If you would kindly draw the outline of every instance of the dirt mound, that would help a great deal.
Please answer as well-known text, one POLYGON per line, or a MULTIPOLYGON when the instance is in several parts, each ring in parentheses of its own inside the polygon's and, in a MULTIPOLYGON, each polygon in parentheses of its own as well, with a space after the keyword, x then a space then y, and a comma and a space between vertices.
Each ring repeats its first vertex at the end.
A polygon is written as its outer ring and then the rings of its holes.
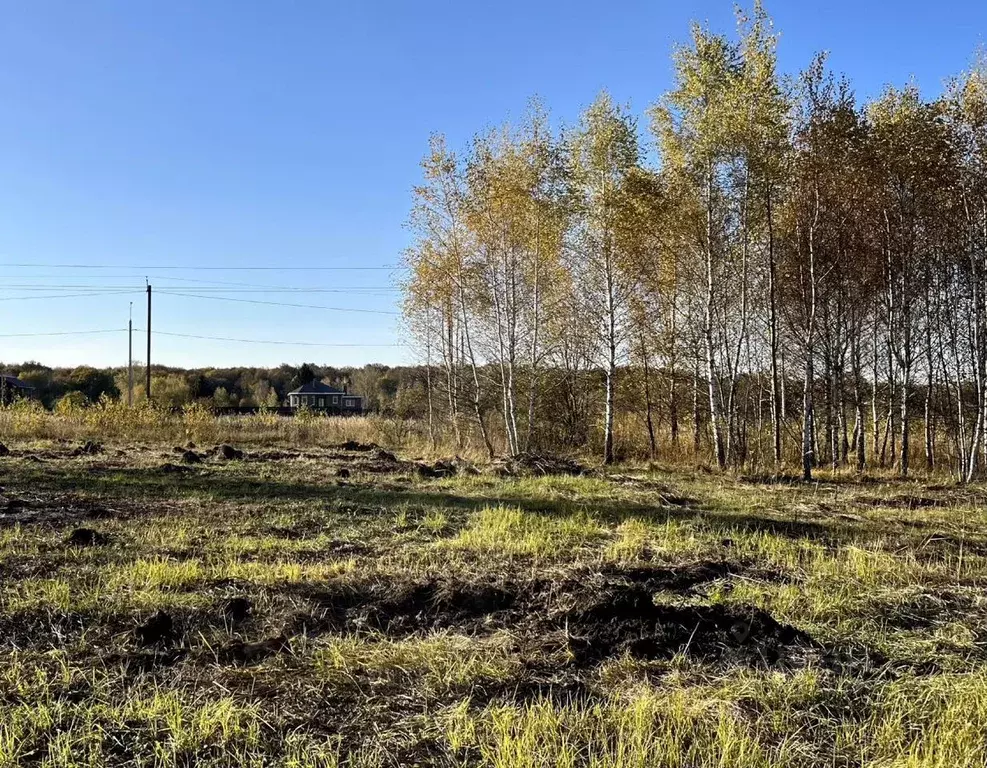
POLYGON ((625 585, 636 585, 653 592, 663 591, 680 592, 691 591, 696 587, 741 573, 745 569, 739 564, 727 561, 703 561, 675 566, 658 566, 624 567, 613 565, 587 567, 586 571, 576 570, 575 578, 593 589, 593 579, 605 581, 604 589, 625 585))
POLYGON ((229 622, 233 624, 241 623, 249 617, 252 611, 252 605, 249 599, 242 597, 235 597, 228 600, 223 606, 222 613, 224 618, 229 622))
POLYGON ((145 622, 134 629, 134 635, 138 643, 143 646, 168 643, 175 639, 177 633, 174 621, 170 615, 163 610, 159 610, 145 622))
POLYGON ((458 475, 475 475, 480 473, 472 464, 456 456, 454 460, 439 460, 433 463, 419 462, 414 462, 414 469, 419 476, 425 478, 439 478, 452 477, 458 475))
POLYGON ((354 452, 369 452, 379 448, 378 444, 372 443, 366 444, 351 440, 344 441, 336 446, 339 450, 354 452))
POLYGON ((192 450, 186 450, 181 456, 181 461, 185 464, 197 464, 203 462, 203 457, 192 450))
POLYGON ((166 463, 160 466, 160 471, 165 474, 181 474, 191 472, 191 467, 169 463, 166 463))
POLYGON ((469 635, 507 629, 526 642, 566 646, 575 666, 591 666, 625 654, 644 659, 669 659, 680 652, 712 662, 763 667, 802 660, 816 645, 807 634, 776 621, 770 614, 754 607, 654 602, 658 592, 675 592, 695 598, 701 585, 728 578, 743 568, 737 564, 711 561, 678 568, 611 568, 593 573, 576 570, 561 578, 516 582, 512 581, 479 583, 444 577, 423 581, 402 582, 390 580, 309 594, 316 610, 309 614, 296 614, 285 626, 285 634, 336 632, 381 632, 398 638, 443 629, 469 635))
POLYGON ((73 455, 77 456, 90 455, 98 455, 104 453, 104 448, 102 444, 94 441, 87 441, 73 451, 73 455))
POLYGON ((400 463, 397 457, 392 453, 386 450, 376 443, 361 443, 353 440, 349 440, 334 446, 338 450, 349 452, 365 453, 369 454, 369 458, 375 461, 395 464, 400 463))
POLYGON ((220 652, 219 657, 221 662, 244 665, 258 663, 278 653, 291 653, 291 645, 288 638, 284 634, 260 642, 246 643, 239 639, 234 639, 220 652))
POLYGON ((0 443, 0 457, 4 457, 9 455, 10 451, 8 447, 4 444, 0 443))
POLYGON ((566 475, 575 476, 587 474, 589 470, 577 461, 568 457, 546 454, 520 453, 499 461, 492 466, 493 471, 498 474, 506 476, 533 476, 566 475))
POLYGON ((228 444, 220 444, 214 450, 214 454, 219 458, 226 461, 241 460, 244 458, 244 452, 228 444))
POLYGON ((376 461, 392 464, 400 463, 396 455, 378 446, 376 446, 370 453, 371 458, 376 461))
POLYGON ((65 543, 72 546, 86 547, 103 545, 107 543, 109 539, 106 535, 90 528, 75 528, 66 539, 65 543))
POLYGON ((637 585, 602 593, 590 604, 566 611, 552 620, 554 627, 565 632, 569 649, 576 664, 586 665, 625 654, 642 659, 669 659, 679 652, 711 661, 719 661, 750 666, 771 666, 798 651, 815 646, 809 636, 793 627, 779 623, 770 614, 753 607, 713 605, 685 606, 655 604, 652 591, 637 585))
POLYGON ((518 590, 511 585, 480 584, 449 580, 433 579, 421 582, 403 582, 388 580, 347 589, 327 590, 309 594, 316 609, 310 614, 299 613, 290 618, 286 625, 286 634, 319 634, 326 631, 370 631, 402 636, 437 629, 455 628, 459 631, 479 630, 490 618, 514 607, 518 600, 518 590))
POLYGON ((517 597, 513 592, 488 584, 429 581, 388 588, 381 594, 370 594, 365 604, 358 607, 352 619, 359 625, 392 634, 402 634, 419 630, 461 626, 475 620, 507 609, 514 605, 517 597))

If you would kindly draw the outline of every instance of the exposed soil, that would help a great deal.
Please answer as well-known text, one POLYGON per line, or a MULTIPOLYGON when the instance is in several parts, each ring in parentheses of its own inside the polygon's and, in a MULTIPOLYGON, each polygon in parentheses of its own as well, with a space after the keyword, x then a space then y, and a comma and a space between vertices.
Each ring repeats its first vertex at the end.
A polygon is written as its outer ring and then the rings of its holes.
POLYGON ((86 547, 102 545, 106 544, 109 540, 106 535, 90 528, 75 528, 66 539, 66 543, 73 546, 86 547))
POLYGON ((794 660, 798 652, 812 648, 814 644, 809 636, 790 626, 779 623, 764 611, 751 607, 656 605, 651 592, 639 586, 599 595, 592 605, 574 609, 555 619, 556 628, 567 633, 568 647, 577 665, 591 664, 626 653, 638 659, 668 659, 678 653, 695 656, 707 661, 723 661, 736 665, 769 667, 783 660, 794 660))
POLYGON ((159 468, 162 473, 167 474, 179 474, 188 473, 194 471, 188 466, 177 465, 170 463, 165 463, 159 468))
POLYGON ((496 474, 510 476, 526 476, 568 475, 575 476, 586 474, 590 471, 577 461, 573 459, 556 455, 544 454, 520 453, 494 463, 491 467, 496 474))
POLYGON ((314 611, 292 617, 286 625, 286 633, 358 632, 371 631, 402 637, 443 628, 471 635, 505 628, 530 641, 563 643, 577 666, 593 665, 626 653, 642 659, 668 659, 680 652, 707 660, 751 666, 770 666, 781 661, 796 662, 817 646, 807 634, 774 620, 768 613, 755 608, 655 603, 656 592, 691 594, 698 586, 726 578, 743 569, 736 564, 708 561, 681 568, 611 568, 593 572, 577 570, 560 579, 479 583, 439 578, 420 582, 379 582, 355 588, 311 594, 314 611))
POLYGON ((243 664, 254 664, 279 653, 291 653, 291 645, 289 639, 283 635, 258 642, 248 643, 236 638, 231 641, 219 654, 219 659, 222 663, 243 664))
POLYGON ((92 441, 87 441, 73 451, 74 455, 80 456, 87 455, 91 456, 101 454, 104 452, 103 444, 92 441))
POLYGON ((223 607, 223 615, 229 622, 235 625, 243 622, 248 619, 252 611, 253 606, 250 600, 244 597, 236 597, 228 600, 223 607))
POLYGON ((51 525, 67 525, 87 520, 101 520, 127 517, 125 513, 102 506, 91 500, 72 496, 48 496, 32 498, 16 496, 0 496, 0 528, 10 525, 46 524, 51 525))
POLYGON ((228 444, 221 444, 212 450, 213 455, 220 459, 227 461, 238 460, 242 460, 245 455, 243 451, 235 448, 228 444))
POLYGON ((197 464, 203 462, 203 456, 191 450, 185 450, 181 456, 181 461, 185 464, 197 464))
POLYGON ((134 636, 139 644, 145 646, 168 643, 178 637, 174 621, 170 615, 163 610, 159 610, 134 630, 134 636))

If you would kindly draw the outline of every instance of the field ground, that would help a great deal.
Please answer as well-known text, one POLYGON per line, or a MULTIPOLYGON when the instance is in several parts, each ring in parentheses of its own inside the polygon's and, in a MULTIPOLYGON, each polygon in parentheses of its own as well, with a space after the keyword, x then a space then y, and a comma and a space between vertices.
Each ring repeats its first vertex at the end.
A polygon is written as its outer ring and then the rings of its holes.
POLYGON ((119 443, 102 447, 20 441, 0 466, 0 765, 259 765, 721 766, 983 766, 987 760, 987 532, 985 489, 873 478, 831 478, 810 486, 768 478, 736 478, 639 468, 577 476, 519 476, 467 471, 437 473, 365 446, 295 450, 259 449, 229 460, 214 451, 185 456, 169 447, 119 443))

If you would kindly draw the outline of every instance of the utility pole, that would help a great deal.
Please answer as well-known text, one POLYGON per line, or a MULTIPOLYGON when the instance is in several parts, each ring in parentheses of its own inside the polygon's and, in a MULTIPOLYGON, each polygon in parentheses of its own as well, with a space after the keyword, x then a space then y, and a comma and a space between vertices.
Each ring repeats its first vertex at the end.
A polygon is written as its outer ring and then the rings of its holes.
POLYGON ((133 403, 133 388, 134 384, 133 375, 133 341, 132 337, 133 327, 132 318, 133 302, 130 302, 130 316, 128 322, 128 384, 127 403, 128 407, 132 407, 133 403))
POLYGON ((151 402, 151 323, 152 293, 152 287, 149 282, 146 289, 147 299, 147 348, 146 371, 146 383, 145 385, 147 402, 151 402))

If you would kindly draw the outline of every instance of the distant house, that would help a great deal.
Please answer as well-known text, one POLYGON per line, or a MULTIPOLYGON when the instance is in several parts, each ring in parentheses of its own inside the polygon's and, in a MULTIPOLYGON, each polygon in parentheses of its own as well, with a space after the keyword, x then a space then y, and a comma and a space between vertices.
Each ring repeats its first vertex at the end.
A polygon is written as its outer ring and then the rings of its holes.
POLYGON ((14 376, 9 374, 0 374, 0 404, 8 404, 18 399, 26 399, 33 398, 35 392, 35 388, 23 382, 14 376))
POLYGON ((358 414, 363 412, 363 400, 361 396, 348 393, 345 389, 341 390, 329 386, 319 381, 312 381, 287 394, 290 407, 295 408, 305 407, 313 410, 345 414, 358 414))

